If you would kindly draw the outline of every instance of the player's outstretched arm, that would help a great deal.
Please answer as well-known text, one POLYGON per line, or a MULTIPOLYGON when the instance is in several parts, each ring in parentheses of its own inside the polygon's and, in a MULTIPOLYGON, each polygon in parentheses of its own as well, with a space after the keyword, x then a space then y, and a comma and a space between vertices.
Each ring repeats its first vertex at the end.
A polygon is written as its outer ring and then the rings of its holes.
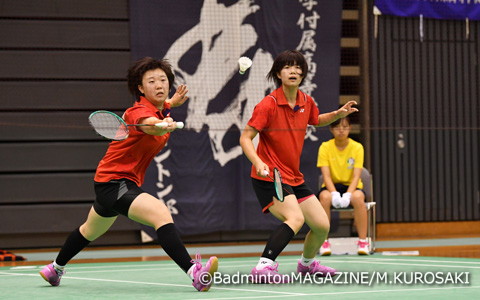
POLYGON ((317 126, 326 126, 341 118, 345 117, 352 113, 357 112, 358 112, 358 108, 352 107, 353 105, 357 105, 357 101, 349 101, 343 106, 339 109, 338 110, 327 113, 320 114, 318 117, 319 123, 317 126))
POLYGON ((153 126, 145 126, 139 127, 141 130, 147 134, 152 135, 161 136, 169 132, 171 132, 178 128, 177 123, 172 118, 168 117, 162 120, 159 119, 154 117, 149 117, 140 120, 140 124, 144 124, 151 125, 153 126), (166 123, 166 125, 162 126, 158 126, 156 125, 160 123, 166 123))

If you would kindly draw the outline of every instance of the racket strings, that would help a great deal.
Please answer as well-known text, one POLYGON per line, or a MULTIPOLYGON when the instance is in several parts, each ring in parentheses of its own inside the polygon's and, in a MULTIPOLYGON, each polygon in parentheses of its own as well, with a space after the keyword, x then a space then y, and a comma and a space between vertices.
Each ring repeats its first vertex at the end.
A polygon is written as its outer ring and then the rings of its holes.
POLYGON ((129 132, 128 128, 125 123, 121 122, 118 118, 111 114, 107 113, 96 113, 89 118, 89 123, 93 126, 97 133, 107 138, 115 140, 120 140, 124 139, 128 136, 129 132))
POLYGON ((282 180, 281 175, 279 170, 275 168, 274 171, 274 184, 278 200, 282 201, 284 200, 284 196, 283 191, 284 189, 282 185, 282 180))

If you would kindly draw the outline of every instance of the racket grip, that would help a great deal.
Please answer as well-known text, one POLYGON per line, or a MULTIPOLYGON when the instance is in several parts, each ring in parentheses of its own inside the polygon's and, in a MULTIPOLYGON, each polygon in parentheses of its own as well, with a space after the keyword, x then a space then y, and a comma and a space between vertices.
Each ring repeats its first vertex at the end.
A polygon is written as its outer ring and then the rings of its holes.
POLYGON ((262 171, 263 175, 268 176, 269 174, 270 173, 266 170, 264 170, 262 171))
MULTIPOLYGON (((163 128, 169 125, 168 124, 167 122, 166 122, 161 122, 154 125, 157 127, 163 128)), ((182 122, 176 122, 176 128, 179 129, 183 129, 184 127, 184 123, 182 122)))

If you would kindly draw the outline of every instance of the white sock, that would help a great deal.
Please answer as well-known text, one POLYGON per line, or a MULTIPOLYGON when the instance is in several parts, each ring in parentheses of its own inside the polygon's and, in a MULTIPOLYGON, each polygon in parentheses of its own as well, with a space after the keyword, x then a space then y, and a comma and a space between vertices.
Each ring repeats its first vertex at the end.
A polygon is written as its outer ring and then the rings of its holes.
POLYGON ((271 266, 275 263, 272 260, 267 258, 261 257, 256 267, 257 270, 260 270, 266 267, 267 266, 271 266))
POLYGON ((367 239, 359 239, 360 242, 368 242, 367 239))
POLYGON ((193 271, 196 265, 197 264, 194 264, 188 269, 187 274, 192 280, 194 279, 193 275, 193 271))
POLYGON ((62 266, 58 265, 54 260, 53 265, 56 270, 58 270, 63 271, 65 267, 66 266, 62 266))
POLYGON ((306 267, 308 267, 314 262, 315 258, 305 258, 302 253, 301 261, 300 259, 301 266, 302 265, 306 267))

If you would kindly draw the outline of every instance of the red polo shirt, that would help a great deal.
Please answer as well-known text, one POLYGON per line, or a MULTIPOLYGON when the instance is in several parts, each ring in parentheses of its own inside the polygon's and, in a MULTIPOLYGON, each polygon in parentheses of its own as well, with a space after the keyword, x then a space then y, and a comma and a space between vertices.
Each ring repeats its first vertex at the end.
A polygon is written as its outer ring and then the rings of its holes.
MULTIPOLYGON (((299 90, 297 93, 296 104, 293 110, 289 105, 281 87, 280 87, 264 98, 261 102, 257 104, 248 125, 260 132, 260 137, 257 149, 257 153, 264 163, 268 165, 272 170, 276 166, 281 173, 283 182, 293 186, 297 186, 304 183, 304 177, 300 170, 300 158, 304 143, 307 125, 318 125, 318 120, 319 110, 311 97, 299 90)), ((254 166, 252 166, 251 177, 261 180, 270 180, 257 175, 254 166)))
MULTIPOLYGON (((120 141, 112 141, 109 146, 105 155, 98 165, 94 180, 97 182, 107 182, 111 180, 126 178, 133 181, 140 187, 143 183, 146 170, 153 159, 164 147, 169 139, 170 133, 160 136, 149 135, 143 132, 139 127, 129 126, 129 136, 126 140, 120 141)), ((170 107, 169 103, 164 103, 164 108, 161 112, 150 102, 146 98, 142 97, 134 105, 126 110, 123 117, 127 124, 138 124, 140 119, 144 118, 153 117, 163 119, 169 115, 170 107)))

